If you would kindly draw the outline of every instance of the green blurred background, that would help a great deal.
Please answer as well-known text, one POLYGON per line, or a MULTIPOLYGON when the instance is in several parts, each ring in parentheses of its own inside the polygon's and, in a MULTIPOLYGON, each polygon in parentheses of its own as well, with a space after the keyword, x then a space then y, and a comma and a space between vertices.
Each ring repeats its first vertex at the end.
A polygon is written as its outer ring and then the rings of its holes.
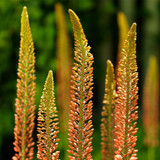
MULTIPOLYGON (((13 149, 13 144, 14 138, 13 134, 14 122, 14 117, 16 90, 16 85, 19 47, 20 43, 20 24, 21 12, 24 5, 26 5, 28 9, 30 24, 34 42, 36 57, 36 81, 37 85, 36 102, 37 107, 38 107, 43 86, 46 76, 49 70, 52 69, 55 76, 56 72, 56 61, 55 56, 57 31, 54 8, 55 2, 61 2, 64 7, 66 15, 68 19, 68 27, 73 47, 73 33, 71 23, 69 19, 68 10, 70 8, 76 12, 80 19, 90 46, 92 47, 91 51, 94 56, 94 95, 93 100, 94 104, 93 119, 94 130, 93 149, 93 159, 97 160, 101 160, 100 147, 100 115, 104 90, 104 83, 106 67, 106 60, 111 59, 115 66, 118 44, 118 37, 117 14, 118 10, 124 12, 128 20, 130 27, 133 22, 136 22, 138 27, 137 40, 137 59, 139 75, 139 117, 138 124, 139 128, 138 133, 138 139, 136 148, 139 150, 138 154, 138 158, 142 160, 146 160, 146 153, 147 149, 144 144, 143 140, 144 136, 144 132, 142 124, 142 92, 145 73, 148 63, 148 59, 151 54, 155 55, 159 61, 160 47, 160 32, 159 30, 160 0, 60 0, 62 1, 54 0, 0 0, 0 159, 5 160, 11 159, 14 154, 13 149)), ((156 150, 156 160, 160 160, 160 145, 156 150)), ((34 133, 36 139, 36 129, 34 133)), ((56 87, 56 81, 55 83, 55 89, 56 87)))

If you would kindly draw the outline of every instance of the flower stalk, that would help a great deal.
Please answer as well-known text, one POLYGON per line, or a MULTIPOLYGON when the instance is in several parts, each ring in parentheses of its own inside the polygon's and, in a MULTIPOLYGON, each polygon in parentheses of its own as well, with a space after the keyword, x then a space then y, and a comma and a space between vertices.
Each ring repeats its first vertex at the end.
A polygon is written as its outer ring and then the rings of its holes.
POLYGON ((101 115, 102 115, 101 122, 101 145, 102 159, 105 160, 113 160, 114 156, 114 150, 115 152, 114 143, 114 137, 115 139, 114 130, 114 118, 115 100, 116 96, 115 87, 115 78, 113 64, 112 65, 111 61, 107 60, 107 71, 105 81, 105 92, 104 96, 102 112, 101 115))
POLYGON ((92 65, 93 61, 93 56, 90 52, 90 48, 88 45, 88 43, 84 33, 80 22, 79 19, 75 13, 70 9, 69 12, 73 27, 74 32, 75 44, 74 60, 75 59, 74 65, 72 69, 71 83, 71 98, 70 109, 69 130, 69 139, 68 137, 69 142, 69 146, 70 150, 67 151, 72 155, 68 156, 71 159, 77 159, 81 160, 86 159, 92 159, 91 153, 92 149, 92 135, 93 133, 91 116, 92 118, 92 108, 93 104, 91 99, 93 95, 92 91, 93 87, 92 88, 93 82, 93 69, 92 65))
POLYGON ((14 132, 15 140, 13 144, 14 144, 15 156, 13 156, 13 160, 17 159, 21 159, 23 160, 28 159, 32 159, 34 154, 34 147, 33 149, 34 144, 32 135, 34 127, 35 111, 35 86, 36 88, 35 79, 35 56, 32 37, 31 31, 30 29, 28 16, 27 9, 26 7, 23 7, 23 9, 21 17, 21 31, 20 35, 21 35, 20 47, 19 56, 18 71, 17 76, 18 74, 17 85, 17 96, 15 106, 16 106, 15 115, 15 125, 14 132))
POLYGON ((157 60, 155 56, 151 56, 149 59, 149 63, 145 79, 143 93, 143 119, 145 134, 145 144, 148 148, 148 160, 151 159, 155 160, 155 150, 158 145, 159 145, 158 135, 158 131, 159 107, 158 99, 159 95, 159 76, 158 65, 157 60))
POLYGON ((128 33, 128 36, 124 43, 123 48, 121 54, 121 60, 119 61, 117 75, 117 95, 115 113, 115 132, 116 136, 115 141, 115 147, 116 149, 115 153, 115 157, 122 157, 124 160, 137 159, 137 150, 134 148, 136 144, 137 138, 138 137, 134 135, 137 133, 138 128, 136 128, 136 124, 137 124, 136 120, 138 119, 138 113, 137 109, 138 109, 137 103, 138 95, 137 96, 138 90, 137 84, 138 80, 138 76, 136 60, 136 43, 135 45, 136 37, 136 23, 133 23, 128 33))
POLYGON ((59 156, 59 151, 56 151, 58 147, 58 141, 59 143, 58 135, 59 131, 58 122, 58 118, 56 106, 55 107, 54 88, 53 75, 52 71, 49 71, 44 87, 42 95, 40 102, 38 114, 38 125, 37 129, 38 133, 37 135, 38 139, 38 149, 37 158, 40 160, 57 160, 59 156))

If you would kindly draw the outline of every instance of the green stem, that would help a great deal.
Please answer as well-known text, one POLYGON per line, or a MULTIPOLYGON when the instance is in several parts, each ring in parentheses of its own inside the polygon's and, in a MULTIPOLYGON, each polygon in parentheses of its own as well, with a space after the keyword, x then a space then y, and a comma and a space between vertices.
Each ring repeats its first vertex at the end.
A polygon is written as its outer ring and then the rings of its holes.
POLYGON ((26 137, 26 133, 27 123, 26 125, 27 117, 27 111, 28 99, 27 101, 28 97, 28 62, 26 59, 26 69, 27 71, 25 73, 25 89, 24 96, 25 94, 24 101, 24 105, 23 114, 23 118, 22 133, 22 160, 25 160, 26 156, 25 158, 26 143, 26 139, 25 141, 26 137))
POLYGON ((112 78, 108 77, 109 85, 110 83, 109 88, 110 86, 109 91, 109 104, 108 108, 109 106, 108 111, 108 134, 109 148, 109 155, 108 160, 112 160, 113 158, 113 153, 112 138, 113 140, 112 133, 112 95, 113 93, 111 87, 112 84, 111 79, 112 78))
POLYGON ((68 136, 67 133, 69 132, 65 131, 62 133, 61 131, 61 138, 60 138, 63 146, 64 152, 64 160, 68 160, 68 151, 67 153, 68 145, 68 139, 67 141, 68 136))
POLYGON ((84 98, 83 100, 84 96, 83 93, 84 83, 83 85, 84 81, 83 83, 84 77, 85 61, 85 51, 82 40, 81 36, 80 35, 79 40, 81 47, 83 56, 82 69, 82 74, 80 75, 81 77, 80 92, 80 98, 81 96, 80 103, 80 120, 79 125, 80 129, 79 136, 79 146, 80 154, 79 156, 80 160, 82 160, 82 153, 83 151, 82 146, 83 138, 82 134, 83 126, 83 104, 84 98))
MULTIPOLYGON (((49 139, 50 135, 50 123, 49 110, 50 105, 48 101, 47 107, 46 116, 46 125, 47 139, 47 156, 48 160, 51 158, 50 153, 50 137, 49 139)), ((48 94, 46 99, 48 100, 46 101, 50 100, 50 98, 48 94)), ((49 94, 51 93, 46 93, 49 94)))
POLYGON ((125 125, 126 129, 125 127, 125 132, 124 147, 125 145, 124 152, 125 156, 124 160, 128 160, 127 151, 128 153, 127 142, 128 137, 127 139, 128 131, 128 120, 129 116, 128 118, 129 108, 129 94, 130 86, 129 82, 130 84, 129 69, 129 56, 127 53, 126 64, 126 72, 127 86, 127 93, 126 97, 127 95, 126 99, 127 97, 126 108, 126 114, 125 125))
POLYGON ((155 160, 155 147, 149 146, 148 149, 148 160, 155 160))

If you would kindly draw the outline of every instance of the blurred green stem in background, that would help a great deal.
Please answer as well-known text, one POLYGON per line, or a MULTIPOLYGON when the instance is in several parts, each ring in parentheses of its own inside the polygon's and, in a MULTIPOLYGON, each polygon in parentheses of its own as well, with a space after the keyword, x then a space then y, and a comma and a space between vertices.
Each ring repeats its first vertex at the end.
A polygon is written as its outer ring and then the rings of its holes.
POLYGON ((150 146, 149 148, 148 146, 148 160, 155 160, 155 147, 150 146))

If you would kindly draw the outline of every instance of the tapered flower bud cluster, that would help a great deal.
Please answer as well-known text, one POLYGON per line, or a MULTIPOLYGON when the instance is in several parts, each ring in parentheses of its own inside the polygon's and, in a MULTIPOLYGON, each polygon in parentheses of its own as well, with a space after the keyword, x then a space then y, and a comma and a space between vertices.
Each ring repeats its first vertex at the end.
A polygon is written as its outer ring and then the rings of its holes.
POLYGON ((33 149, 34 141, 33 143, 32 133, 34 128, 35 110, 35 78, 35 56, 32 37, 31 31, 30 29, 28 16, 27 9, 28 8, 24 7, 22 12, 21 19, 21 32, 20 34, 21 38, 20 45, 19 58, 18 69, 17 90, 17 95, 16 102, 15 107, 16 105, 14 136, 15 134, 15 140, 14 145, 15 155, 12 159, 16 160, 17 159, 23 159, 21 160, 29 159, 29 160, 33 158, 34 152, 34 147, 33 149))
POLYGON ((93 69, 92 65, 93 61, 93 57, 91 53, 90 52, 90 48, 89 46, 78 17, 77 16, 72 10, 69 10, 69 12, 73 27, 75 40, 75 51, 74 58, 75 60, 74 65, 72 69, 71 83, 71 98, 70 109, 69 130, 69 146, 70 150, 68 151, 71 155, 68 157, 71 159, 83 160, 86 159, 91 160, 92 158, 91 154, 92 148, 92 135, 93 131, 92 126, 92 119, 91 121, 92 113, 92 101, 91 99, 93 95, 92 91, 93 79, 93 69))
POLYGON ((107 63, 107 71, 105 81, 105 91, 103 103, 102 114, 101 112, 102 117, 101 122, 101 143, 102 159, 105 160, 112 160, 114 156, 114 140, 115 136, 114 131, 114 117, 115 101, 116 96, 115 87, 115 82, 114 69, 112 64, 111 61, 108 60, 107 63))
POLYGON ((57 100, 57 104, 58 102, 60 117, 59 115, 60 124, 60 128, 62 132, 67 131, 68 127, 69 112, 70 96, 70 87, 71 67, 71 52, 72 52, 71 48, 71 44, 68 33, 67 26, 67 22, 66 17, 62 4, 58 3, 55 6, 56 19, 57 29, 57 38, 56 51, 57 63, 56 67, 57 67, 56 71, 57 75, 56 74, 57 80, 57 94, 58 92, 57 100))
MULTIPOLYGON (((119 36, 118 49, 117 58, 117 62, 116 64, 118 65, 119 60, 120 61, 122 53, 121 55, 121 53, 124 42, 126 40, 128 31, 129 31, 129 27, 127 19, 124 13, 122 12, 118 12, 117 16, 117 20, 119 32, 119 36)), ((118 67, 117 65, 116 67, 116 74, 117 72, 117 67, 118 67)))
POLYGON ((137 84, 138 80, 138 76, 136 60, 136 43, 135 45, 136 37, 136 24, 134 23, 131 27, 130 31, 129 29, 127 40, 124 43, 123 48, 121 54, 121 60, 120 60, 118 65, 117 80, 117 96, 115 112, 115 132, 116 136, 115 143, 116 150, 115 153, 115 157, 121 157, 125 160, 137 159, 137 153, 136 155, 137 150, 135 148, 137 137, 135 135, 138 129, 136 126, 137 122, 136 121, 138 117, 137 112, 138 114, 137 108, 138 110, 137 104, 138 94, 137 96, 138 90, 137 84))
POLYGON ((38 128, 37 126, 38 134, 37 133, 38 141, 38 149, 37 158, 40 160, 57 160, 59 156, 59 151, 56 151, 58 147, 58 143, 59 141, 58 136, 59 130, 58 123, 58 119, 57 110, 55 105, 54 90, 53 76, 52 71, 49 71, 44 87, 42 96, 40 102, 38 114, 38 128))
POLYGON ((159 143, 158 137, 159 137, 158 133, 158 129, 159 109, 159 97, 159 77, 158 64, 155 56, 151 56, 149 60, 149 63, 145 80, 143 92, 143 118, 145 134, 145 144, 149 147, 157 147, 159 143))

